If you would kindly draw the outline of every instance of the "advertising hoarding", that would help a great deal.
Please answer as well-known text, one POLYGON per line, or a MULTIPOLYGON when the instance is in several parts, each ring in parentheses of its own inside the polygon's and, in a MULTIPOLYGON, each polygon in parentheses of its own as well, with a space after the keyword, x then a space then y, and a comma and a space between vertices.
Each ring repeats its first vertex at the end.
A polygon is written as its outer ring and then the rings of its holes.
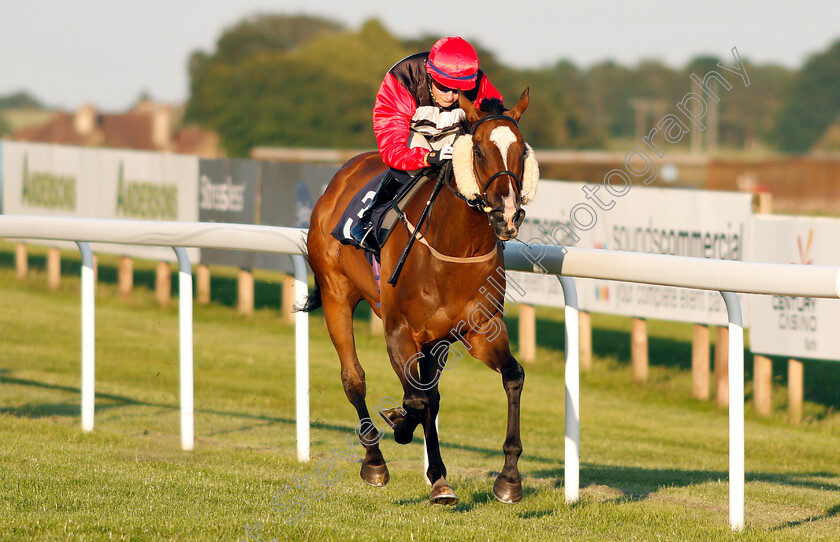
MULTIPOLYGON (((97 204, 93 216, 99 218, 141 220, 181 221, 194 222, 198 220, 197 198, 198 157, 153 152, 107 149, 82 149, 86 167, 83 177, 85 184, 94 184, 97 196, 97 204)), ((171 247, 152 247, 123 245, 95 244, 94 250, 142 258, 175 262, 176 257, 171 247)), ((197 263, 199 259, 199 250, 190 247, 187 251, 192 263, 197 263)))
MULTIPOLYGON (((185 221, 198 221, 197 197, 198 158, 165 153, 85 148, 35 143, 5 142, 3 149, 3 197, 5 214, 185 221)), ((94 244, 93 250, 151 259, 173 261, 177 258, 171 248, 107 244, 94 244)), ((43 242, 65 248, 76 248, 74 243, 43 242)), ((192 262, 198 261, 198 249, 189 249, 188 253, 192 262)))
MULTIPOLYGON (((751 194, 629 186, 605 188, 601 185, 540 180, 537 198, 526 209, 526 217, 519 234, 519 241, 534 243, 743 261, 748 256, 751 222, 751 194)), ((725 307, 720 293, 651 285, 576 278, 580 307, 584 310, 620 315, 718 325, 727 324, 725 307)), ((526 292, 523 302, 544 305, 563 306, 563 296, 559 283, 554 277, 513 272, 512 276, 526 292)))
MULTIPOLYGON (((840 335, 836 331, 836 324, 840 319, 840 300, 772 295, 768 296, 752 296, 753 315, 750 336, 750 346, 753 353, 828 360, 840 360, 840 335)), ((840 266, 840 253, 837 249, 837 241, 840 237, 840 219, 756 215, 754 221, 754 237, 753 260, 761 262, 807 265, 840 266)))
MULTIPOLYGON (((199 216, 200 222, 212 222, 250 224, 257 224, 257 204, 261 172, 261 163, 253 160, 241 159, 220 159, 216 160, 200 159, 199 166, 198 198, 199 216)), ((201 258, 203 263, 233 266, 243 268, 255 268, 257 254, 252 252, 211 249, 201 249, 201 258)))
MULTIPOLYGON (((266 225, 308 228, 312 209, 339 168, 334 165, 291 163, 263 162, 262 177, 260 192, 260 223, 266 225)), ((257 260, 257 267, 265 269, 277 269, 289 273, 293 272, 291 261, 287 255, 279 254, 259 254, 257 260)))

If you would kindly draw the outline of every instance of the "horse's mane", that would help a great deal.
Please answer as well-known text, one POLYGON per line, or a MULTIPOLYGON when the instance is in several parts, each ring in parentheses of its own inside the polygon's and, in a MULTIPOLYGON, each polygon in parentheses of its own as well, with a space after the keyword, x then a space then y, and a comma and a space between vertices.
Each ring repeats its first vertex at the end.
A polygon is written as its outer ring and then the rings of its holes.
POLYGON ((493 115, 500 115, 507 111, 502 102, 499 98, 491 97, 483 100, 480 106, 480 111, 489 113, 493 115))

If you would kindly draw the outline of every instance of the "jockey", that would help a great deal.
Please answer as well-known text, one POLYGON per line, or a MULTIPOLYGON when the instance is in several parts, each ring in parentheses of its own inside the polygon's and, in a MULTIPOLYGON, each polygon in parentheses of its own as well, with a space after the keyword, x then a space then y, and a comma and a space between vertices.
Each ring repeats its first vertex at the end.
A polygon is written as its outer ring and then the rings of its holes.
POLYGON ((452 157, 452 142, 461 132, 466 113, 458 106, 459 94, 463 93, 478 108, 485 99, 496 98, 502 102, 502 97, 479 67, 478 56, 474 48, 462 37, 447 37, 437 41, 429 52, 418 53, 401 60, 388 71, 376 97, 373 113, 373 127, 382 161, 391 169, 386 171, 372 201, 363 215, 351 228, 350 233, 362 248, 378 254, 380 249, 374 235, 369 235, 372 229, 371 216, 374 209, 392 199, 398 190, 424 168, 441 166, 452 157))

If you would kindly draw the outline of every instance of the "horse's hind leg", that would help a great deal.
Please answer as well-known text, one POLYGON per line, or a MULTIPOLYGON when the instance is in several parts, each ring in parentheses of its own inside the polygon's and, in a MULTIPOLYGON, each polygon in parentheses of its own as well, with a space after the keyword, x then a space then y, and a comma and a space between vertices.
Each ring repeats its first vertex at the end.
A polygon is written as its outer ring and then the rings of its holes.
POLYGON ((390 478, 385 460, 379 448, 379 442, 381 435, 373 424, 365 401, 366 391, 365 373, 358 360, 353 333, 353 309, 360 297, 340 295, 345 292, 327 292, 322 289, 322 299, 325 319, 328 330, 341 362, 341 376, 346 396, 357 412, 360 422, 356 432, 359 440, 366 450, 360 473, 361 478, 367 483, 374 486, 385 486, 390 478))

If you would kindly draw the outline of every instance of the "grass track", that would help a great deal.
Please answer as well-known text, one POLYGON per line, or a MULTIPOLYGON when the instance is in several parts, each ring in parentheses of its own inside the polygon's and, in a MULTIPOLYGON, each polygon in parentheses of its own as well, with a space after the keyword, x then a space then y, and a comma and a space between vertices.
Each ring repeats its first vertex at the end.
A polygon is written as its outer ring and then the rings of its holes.
MULTIPOLYGON (((312 462, 302 465, 295 461, 293 329, 280 323, 276 312, 262 308, 249 321, 225 305, 195 306, 196 451, 179 450, 177 308, 159 309, 151 292, 139 287, 130 302, 115 300, 113 284, 101 283, 97 295, 97 404, 95 432, 83 435, 79 427, 79 282, 69 275, 58 293, 48 293, 37 265, 30 279, 19 284, 10 268, 0 266, 0 481, 0 538, 6 540, 101 539, 246 540, 245 524, 261 523, 264 540, 836 540, 840 531, 840 418, 824 403, 808 403, 809 422, 799 426, 786 425, 782 411, 769 420, 757 419, 748 407, 746 454, 746 532, 734 536, 728 527, 728 425, 726 412, 685 397, 690 384, 681 353, 690 353, 690 329, 676 324, 651 323, 651 353, 656 359, 648 386, 634 386, 627 363, 627 334, 621 319, 595 316, 595 371, 582 376, 582 500, 571 506, 563 503, 563 431, 562 312, 539 308, 539 364, 527 369, 522 415, 524 501, 512 507, 495 502, 490 489, 503 460, 505 398, 499 376, 468 357, 442 379, 441 441, 451 483, 462 499, 456 507, 431 507, 422 475, 422 449, 417 442, 401 447, 386 437, 382 445, 393 479, 385 489, 367 488, 358 477, 358 465, 330 454, 333 449, 346 450, 345 436, 354 432, 355 416, 341 389, 337 360, 319 314, 311 319, 312 462), (306 503, 306 512, 294 525, 285 523, 299 509, 279 511, 271 507, 271 495, 287 485, 293 488, 282 497, 306 503), (316 466, 328 467, 333 460, 335 484, 326 488, 315 479, 316 466), (310 494, 294 486, 306 482, 310 494)), ((357 343, 368 377, 369 405, 386 396, 401 396, 380 338, 368 335, 360 321, 357 343)))

